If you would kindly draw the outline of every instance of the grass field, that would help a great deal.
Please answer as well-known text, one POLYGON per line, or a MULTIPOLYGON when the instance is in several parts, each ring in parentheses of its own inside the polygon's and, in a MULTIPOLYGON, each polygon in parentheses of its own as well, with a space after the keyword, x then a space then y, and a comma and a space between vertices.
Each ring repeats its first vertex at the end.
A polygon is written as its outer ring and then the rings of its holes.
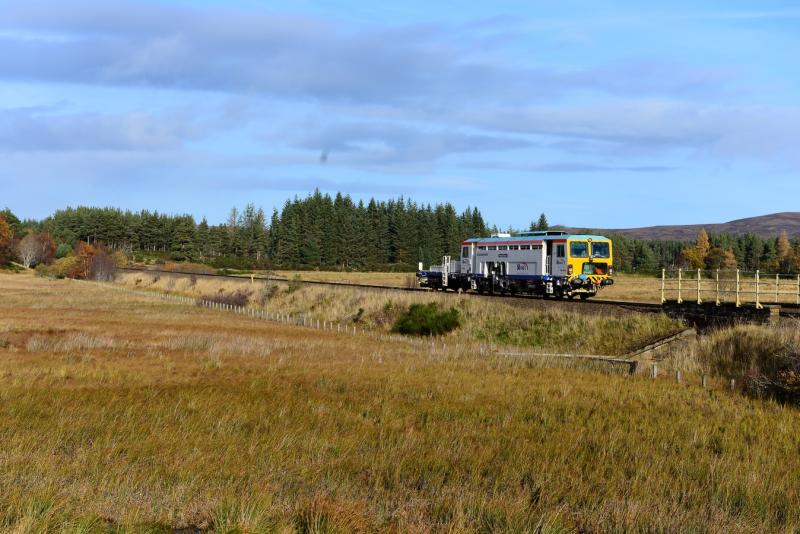
POLYGON ((738 532, 793 532, 800 528, 800 419, 797 410, 728 393, 580 368, 566 368, 480 354, 463 346, 422 350, 419 344, 398 339, 348 335, 266 322, 131 294, 107 286, 1 274, 0 291, 0 530, 15 532, 165 532, 189 526, 221 532, 495 532, 499 531, 590 532, 632 530, 738 532))
POLYGON ((524 301, 436 293, 409 293, 300 284, 291 289, 285 285, 247 279, 228 279, 128 272, 118 275, 118 282, 129 287, 177 293, 190 296, 207 298, 223 295, 246 295, 247 306, 305 316, 313 320, 338 322, 385 333, 390 330, 396 318, 413 303, 436 302, 442 307, 456 306, 464 319, 464 326, 447 338, 452 341, 493 343, 533 348, 539 351, 550 351, 613 355, 625 354, 651 341, 680 329, 680 325, 661 314, 640 314, 615 307, 605 307, 574 302, 524 301))

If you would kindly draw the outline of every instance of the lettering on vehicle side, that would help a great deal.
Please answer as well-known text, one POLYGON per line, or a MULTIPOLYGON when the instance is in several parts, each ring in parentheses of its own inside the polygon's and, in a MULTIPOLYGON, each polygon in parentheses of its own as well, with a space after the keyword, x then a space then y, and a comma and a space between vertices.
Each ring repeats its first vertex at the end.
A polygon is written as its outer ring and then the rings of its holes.
POLYGON ((529 269, 529 265, 526 263, 517 263, 516 266, 516 270, 519 271, 528 271, 529 269))

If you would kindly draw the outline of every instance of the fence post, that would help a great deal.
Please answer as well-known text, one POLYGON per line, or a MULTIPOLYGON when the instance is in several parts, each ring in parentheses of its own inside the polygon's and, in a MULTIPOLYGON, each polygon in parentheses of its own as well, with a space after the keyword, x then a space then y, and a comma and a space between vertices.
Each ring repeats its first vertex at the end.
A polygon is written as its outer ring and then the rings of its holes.
POLYGON ((679 370, 676 370, 675 375, 676 383, 679 384, 681 383, 681 374, 679 370))
MULTIPOLYGON (((662 304, 666 302, 665 295, 665 287, 666 269, 662 268, 661 292, 661 300, 662 304)), ((798 276, 798 282, 799 286, 798 293, 798 298, 800 298, 800 276, 798 276)))
POLYGON ((737 267, 736 274, 736 307, 740 307, 741 305, 740 294, 740 271, 737 267))
POLYGON ((657 378, 658 374, 658 367, 656 363, 653 363, 651 369, 651 376, 653 379, 657 378))
POLYGON ((730 387, 731 391, 735 391, 735 380, 733 377, 730 382, 730 387))
POLYGON ((756 292, 755 290, 756 296, 756 309, 761 308, 760 301, 760 270, 756 270, 755 278, 756 292))
POLYGON ((701 378, 701 382, 702 388, 704 388, 705 389, 707 385, 707 378, 705 374, 703 374, 701 378))
POLYGON ((702 304, 701 293, 701 271, 699 268, 697 271, 697 305, 702 304))
POLYGON ((796 304, 799 305, 800 305, 800 275, 798 275, 797 278, 797 289, 796 304))
POLYGON ((779 273, 776 273, 776 277, 775 296, 775 304, 779 303, 779 273))
POLYGON ((679 268, 678 271, 677 293, 677 303, 679 304, 683 302, 681 293, 682 281, 682 269, 679 268))
POLYGON ((720 299, 719 278, 719 269, 716 269, 715 277, 716 279, 716 305, 720 307, 720 299))

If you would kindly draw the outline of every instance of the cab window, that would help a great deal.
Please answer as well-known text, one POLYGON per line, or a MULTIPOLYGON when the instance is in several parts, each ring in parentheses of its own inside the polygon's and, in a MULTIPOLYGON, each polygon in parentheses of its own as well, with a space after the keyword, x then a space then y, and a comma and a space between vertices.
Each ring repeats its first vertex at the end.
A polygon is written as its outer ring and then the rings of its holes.
POLYGON ((574 258, 586 258, 589 256, 588 243, 586 242, 570 242, 570 256, 574 258))
POLYGON ((608 271, 608 265, 604 263, 583 263, 582 274, 587 275, 606 275, 608 271))
POLYGON ((609 258, 610 252, 609 242, 593 242, 591 247, 592 251, 592 256, 599 258, 609 258))
POLYGON ((462 257, 464 258, 468 258, 469 256, 469 247, 465 246, 466 247, 462 247, 462 257))
POLYGON ((556 256, 557 258, 561 258, 565 257, 565 247, 563 244, 560 244, 556 245, 556 256))

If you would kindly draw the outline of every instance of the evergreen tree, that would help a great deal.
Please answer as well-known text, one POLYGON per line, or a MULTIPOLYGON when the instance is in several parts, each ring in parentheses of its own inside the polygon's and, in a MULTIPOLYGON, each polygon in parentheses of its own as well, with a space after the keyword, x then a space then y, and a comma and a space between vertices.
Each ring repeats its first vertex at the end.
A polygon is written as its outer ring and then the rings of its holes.
POLYGON ((171 245, 171 258, 177 261, 193 261, 197 256, 197 252, 195 246, 195 223, 191 216, 187 216, 177 219, 174 230, 174 234, 171 245))
POLYGON ((536 223, 531 223, 530 228, 531 231, 544 231, 549 230, 549 224, 545 213, 541 213, 536 223))
POLYGON ((199 259, 204 260, 212 256, 210 249, 210 232, 208 223, 205 216, 197 226, 195 237, 195 250, 197 251, 199 259))

